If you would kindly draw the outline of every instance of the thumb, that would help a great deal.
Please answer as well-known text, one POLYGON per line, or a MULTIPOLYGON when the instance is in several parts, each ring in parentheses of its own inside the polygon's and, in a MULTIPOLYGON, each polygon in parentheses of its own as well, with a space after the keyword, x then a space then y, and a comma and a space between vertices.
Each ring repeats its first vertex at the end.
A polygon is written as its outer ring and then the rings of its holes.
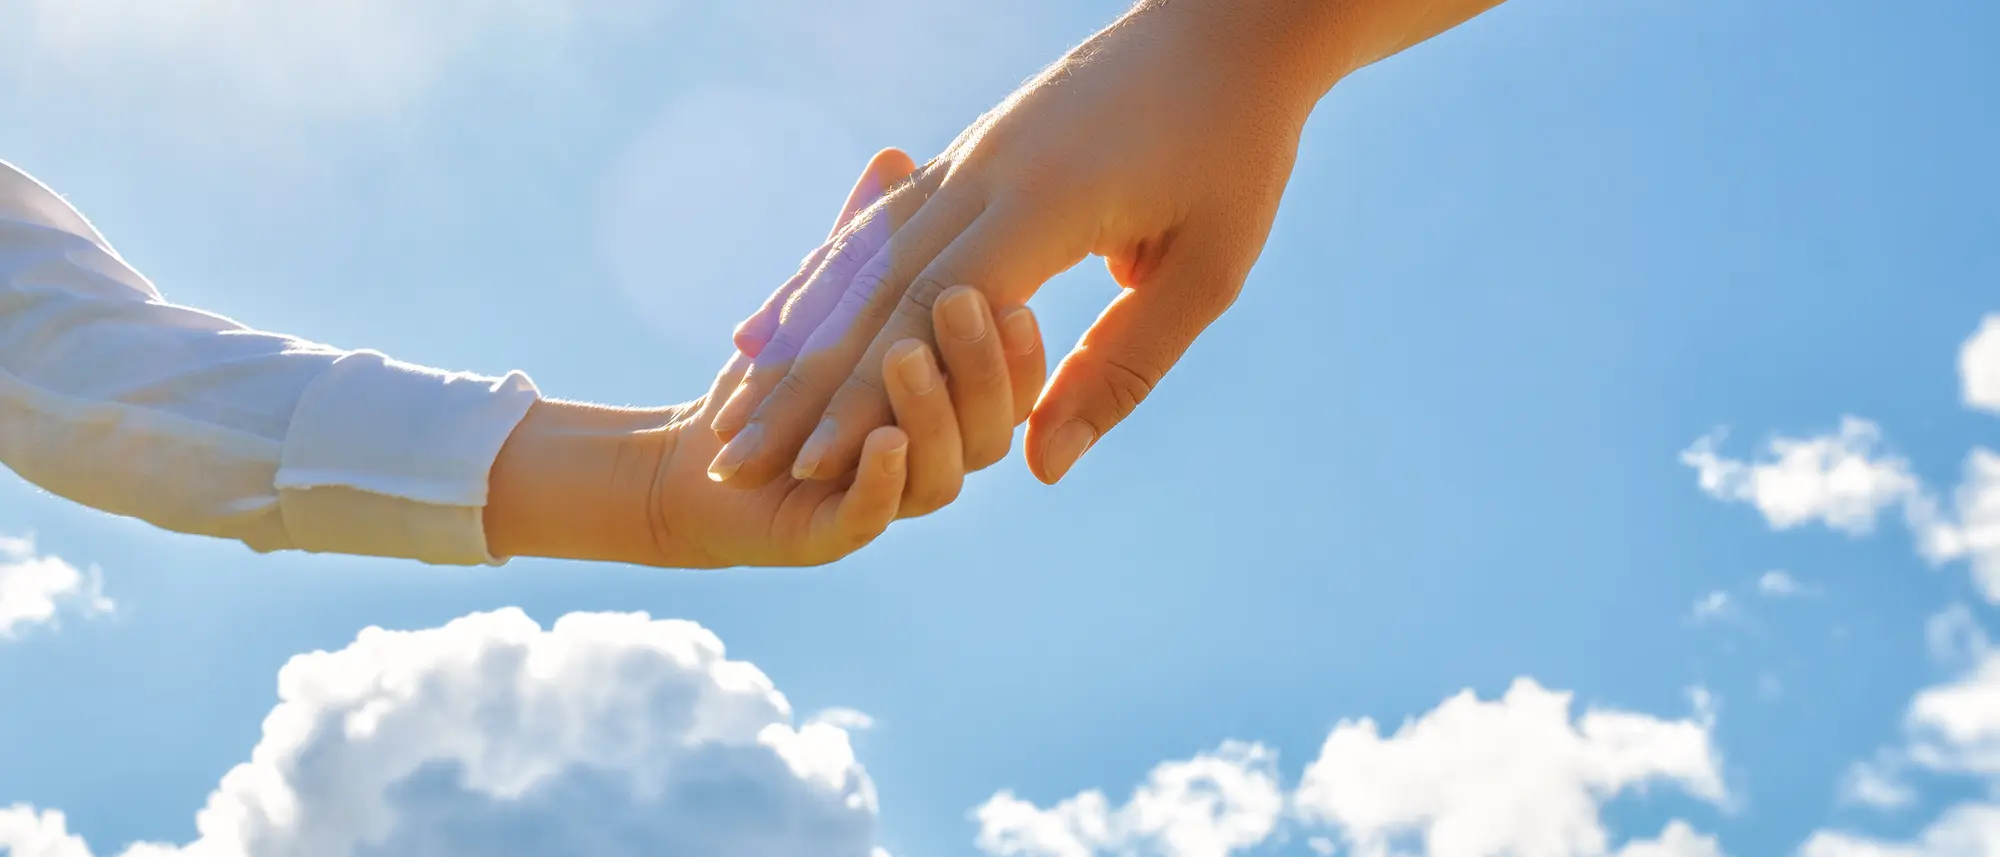
POLYGON ((1031 415, 1025 444, 1029 466, 1038 478, 1051 485, 1060 480, 1093 445, 1141 404, 1203 331, 1234 302, 1256 253, 1238 254, 1230 241, 1221 246, 1193 247, 1178 241, 1144 279, 1115 298, 1058 368, 1031 415))

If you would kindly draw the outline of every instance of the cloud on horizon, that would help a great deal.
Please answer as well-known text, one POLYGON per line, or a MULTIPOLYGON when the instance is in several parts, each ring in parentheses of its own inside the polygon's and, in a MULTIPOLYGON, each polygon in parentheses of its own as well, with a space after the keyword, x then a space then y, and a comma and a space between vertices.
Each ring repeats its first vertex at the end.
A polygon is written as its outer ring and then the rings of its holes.
MULTIPOLYGON (((279 673, 279 699, 249 760, 227 773, 197 817, 199 839, 183 846, 141 843, 118 852, 126 857, 353 857, 412 854, 430 857, 493 857, 583 853, 607 857, 669 853, 733 857, 875 857, 875 790, 839 723, 858 722, 849 714, 795 726, 789 703, 756 666, 727 659, 721 641, 697 624, 630 614, 571 614, 545 630, 517 609, 455 619, 441 628, 410 632, 367 629, 346 649, 295 656, 279 673)), ((0 809, 0 853, 17 857, 89 857, 93 852, 58 813, 21 805, 0 809)))
MULTIPOLYGON (((1273 752, 1261 745, 1233 742, 1190 760, 1161 763, 1125 803, 1114 808, 1101 791, 1086 791, 1042 810, 1004 790, 975 810, 981 849, 998 857, 1086 857, 1140 853, 1177 857, 1219 857, 1248 852, 1288 832, 1306 835, 1315 851, 1368 857, 1418 853, 1434 857, 1504 857, 1526 853, 1554 857, 1599 857, 1610 854, 1603 805, 1622 794, 1665 785, 1715 805, 1727 799, 1708 715, 1676 720, 1595 707, 1572 719, 1572 697, 1522 677, 1499 699, 1488 701, 1464 691, 1385 736, 1372 719, 1341 721, 1288 797, 1280 789, 1273 752)), ((1675 819, 1656 837, 1633 838, 1615 852, 1622 857, 1720 857, 1718 842, 1675 819)))

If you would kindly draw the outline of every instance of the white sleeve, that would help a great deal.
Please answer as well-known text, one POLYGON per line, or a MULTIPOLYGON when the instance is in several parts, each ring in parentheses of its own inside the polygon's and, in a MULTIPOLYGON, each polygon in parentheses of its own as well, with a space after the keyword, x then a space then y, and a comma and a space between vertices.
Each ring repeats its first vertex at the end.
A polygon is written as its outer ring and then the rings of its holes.
POLYGON ((411 558, 438 564, 490 564, 482 522, 489 472, 501 446, 540 394, 518 371, 501 378, 448 373, 254 330, 220 316, 167 303, 66 200, 0 160, 0 462, 45 490, 114 514, 135 517, 170 530, 236 539, 261 552, 288 549, 411 558))

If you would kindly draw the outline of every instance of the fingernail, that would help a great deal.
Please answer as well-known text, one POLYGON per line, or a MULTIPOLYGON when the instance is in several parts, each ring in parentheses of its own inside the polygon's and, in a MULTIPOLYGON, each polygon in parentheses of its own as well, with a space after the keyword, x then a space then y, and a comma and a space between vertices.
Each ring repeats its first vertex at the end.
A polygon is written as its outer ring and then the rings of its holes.
POLYGON ((883 465, 885 473, 896 476, 905 470, 908 448, 907 441, 901 441, 885 455, 883 465))
POLYGON ((1008 312, 1000 321, 1001 336, 1004 348, 1007 353, 1014 356, 1023 356, 1031 352, 1039 342, 1039 334, 1037 324, 1032 311, 1025 307, 1021 307, 1008 312))
POLYGON ((836 433, 836 425, 833 419, 823 419, 803 446, 792 469, 792 477, 803 482, 812 478, 833 441, 836 433))
POLYGON ((905 340, 907 353, 897 361, 897 369, 906 388, 913 394, 922 395, 931 392, 937 384, 938 375, 931 363, 927 349, 914 340, 905 340))
POLYGON ((957 339, 968 342, 977 341, 985 332, 986 326, 976 290, 968 286, 956 286, 942 299, 944 320, 948 331, 957 339))
POLYGON ((1096 433, 1088 424, 1080 420, 1072 420, 1060 428, 1052 438, 1048 447, 1046 462, 1052 481, 1060 481, 1095 441, 1096 433))
POLYGON ((748 393, 747 378, 736 387, 712 421, 711 430, 719 434, 726 434, 737 431, 744 426, 754 406, 748 393))
POLYGON ((708 469, 708 476, 712 481, 723 482, 733 477, 743 464, 755 453, 762 434, 762 425, 750 425, 738 434, 720 450, 708 469))

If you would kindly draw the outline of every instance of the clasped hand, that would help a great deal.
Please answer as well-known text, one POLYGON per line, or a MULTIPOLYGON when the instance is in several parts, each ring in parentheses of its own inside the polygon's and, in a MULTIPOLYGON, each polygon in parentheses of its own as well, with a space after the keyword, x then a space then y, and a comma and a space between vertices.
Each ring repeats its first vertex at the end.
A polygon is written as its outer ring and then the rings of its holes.
MULTIPOLYGON (((1102 255, 1125 292, 1113 301, 1054 375, 1046 392, 1025 390, 1015 407, 1033 406, 1027 438, 1029 465, 1042 480, 1057 482, 1087 449, 1142 402, 1203 329, 1230 306, 1262 248, 1292 166, 1301 129, 1317 93, 1298 76, 1243 59, 1258 52, 1223 50, 1193 11, 1173 18, 1146 5, 1035 78, 842 229, 735 334, 736 346, 754 362, 711 424, 727 444, 712 462, 710 477, 734 487, 757 487, 786 474, 805 481, 838 478, 852 471, 867 435, 893 417, 879 368, 889 348, 901 341, 949 342, 958 314, 949 301, 969 284, 984 295, 1005 319, 1049 279, 1090 255, 1102 255)), ((1012 431, 967 431, 964 465, 974 471, 1005 457, 1012 431)))

